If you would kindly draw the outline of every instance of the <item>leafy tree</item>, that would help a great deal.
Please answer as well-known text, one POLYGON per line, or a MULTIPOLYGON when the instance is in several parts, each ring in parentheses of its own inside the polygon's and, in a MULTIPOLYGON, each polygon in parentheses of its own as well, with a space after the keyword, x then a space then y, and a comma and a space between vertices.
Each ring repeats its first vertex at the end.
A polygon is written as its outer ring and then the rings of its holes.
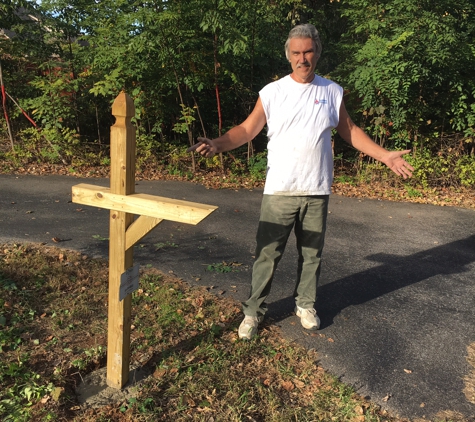
MULTIPOLYGON (((443 0, 439 2, 408 0, 283 0, 278 2, 262 0, 162 0, 147 1, 105 0, 44 0, 40 3, 23 0, 17 4, 8 1, 0 6, 0 25, 18 35, 11 41, 0 40, 2 66, 8 86, 20 105, 31 113, 41 126, 41 132, 25 132, 28 123, 15 107, 15 122, 25 140, 30 139, 37 153, 51 160, 61 157, 71 160, 82 154, 83 160, 96 159, 88 150, 107 152, 109 128, 113 121, 109 106, 122 89, 133 97, 136 108, 135 124, 138 130, 139 164, 156 154, 164 163, 181 154, 200 135, 215 137, 242 121, 250 113, 262 86, 289 73, 290 69, 284 54, 284 44, 289 30, 297 23, 313 23, 319 30, 324 48, 318 64, 318 72, 339 82, 350 91, 347 102, 351 115, 362 123, 377 142, 391 148, 415 145, 429 155, 441 146, 440 141, 458 142, 457 153, 475 154, 475 83, 474 6, 471 0, 443 0), (18 6, 28 7, 38 16, 38 21, 25 21, 16 12, 18 6)), ((231 154, 233 164, 240 165, 234 156, 250 158, 253 153, 266 151, 266 138, 263 132, 251 145, 231 154)), ((470 157, 459 170, 471 175, 470 157)), ((202 163, 216 168, 220 162, 199 159, 202 163)))
POLYGON ((474 135, 475 113, 474 103, 475 93, 475 80, 473 76, 475 65, 475 6, 471 0, 448 0, 435 2, 415 0, 393 0, 389 1, 351 0, 342 4, 342 14, 346 19, 348 28, 342 39, 342 46, 348 58, 340 66, 335 75, 346 82, 351 90, 355 108, 362 112, 376 139, 382 143, 390 141, 390 146, 403 147, 414 142, 423 147, 427 139, 437 139, 444 133, 458 132, 469 138, 474 135))

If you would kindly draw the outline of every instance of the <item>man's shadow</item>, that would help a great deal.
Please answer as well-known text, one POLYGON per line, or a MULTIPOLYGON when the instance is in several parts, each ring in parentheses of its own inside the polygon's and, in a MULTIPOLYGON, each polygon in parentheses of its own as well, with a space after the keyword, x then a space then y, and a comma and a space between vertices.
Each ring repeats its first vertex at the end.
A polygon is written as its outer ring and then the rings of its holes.
MULTIPOLYGON (((379 266, 347 276, 336 281, 319 286, 317 301, 315 307, 321 320, 321 329, 332 325, 335 317, 348 307, 362 304, 395 291, 438 275, 463 273, 469 271, 468 265, 475 261, 475 234, 470 237, 432 248, 428 250, 405 256, 385 254, 369 255, 366 259, 382 263, 379 266)), ((277 322, 286 318, 293 313, 295 305, 293 297, 286 297, 269 304, 269 315, 272 320, 277 322)), ((446 292, 441 291, 441 297, 446 296, 446 292)), ((442 289, 441 285, 433 287, 435 289, 442 289)))

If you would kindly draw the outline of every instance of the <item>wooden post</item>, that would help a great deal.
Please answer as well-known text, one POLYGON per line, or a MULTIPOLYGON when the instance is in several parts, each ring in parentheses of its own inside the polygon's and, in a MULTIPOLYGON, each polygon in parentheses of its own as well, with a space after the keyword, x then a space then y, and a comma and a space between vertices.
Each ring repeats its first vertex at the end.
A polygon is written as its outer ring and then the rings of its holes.
MULTIPOLYGON (((111 210, 110 215, 109 270, 108 344, 107 357, 107 384, 111 387, 120 389, 128 382, 130 354, 131 299, 131 295, 127 295, 123 300, 119 302, 121 275, 133 265, 133 248, 126 249, 126 230, 133 223, 134 215, 123 211, 111 210)), ((135 109, 132 99, 122 92, 113 103, 112 112, 116 119, 115 123, 111 128, 111 138, 110 143, 111 159, 110 189, 112 194, 127 195, 135 193, 135 129, 132 125, 131 118, 135 116, 135 109)))
POLYGON ((72 187, 72 199, 74 203, 109 209, 110 214, 109 262, 108 335, 107 358, 107 384, 111 387, 120 389, 127 384, 129 376, 130 352, 131 302, 130 292, 121 302, 120 296, 122 277, 133 265, 133 245, 165 219, 177 222, 196 225, 214 211, 218 207, 209 205, 143 194, 135 194, 135 129, 130 122, 135 113, 135 108, 132 100, 126 93, 121 93, 113 103, 112 112, 117 121, 111 128, 111 165, 110 188, 99 187, 94 185, 80 184, 72 187), (134 215, 138 216, 134 221, 134 215))

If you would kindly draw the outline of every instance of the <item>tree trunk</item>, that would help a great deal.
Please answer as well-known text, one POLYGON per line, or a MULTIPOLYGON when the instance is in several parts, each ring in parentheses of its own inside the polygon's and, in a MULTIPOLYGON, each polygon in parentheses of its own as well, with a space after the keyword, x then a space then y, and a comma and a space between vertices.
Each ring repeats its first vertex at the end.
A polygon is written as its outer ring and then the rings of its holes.
MULTIPOLYGON (((220 99, 219 89, 218 82, 218 69, 220 65, 217 59, 217 34, 215 34, 214 39, 214 67, 215 85, 216 99, 217 103, 218 121, 218 136, 221 136, 222 132, 222 119, 220 99)), ((224 170, 223 158, 223 154, 219 153, 221 169, 224 170)))

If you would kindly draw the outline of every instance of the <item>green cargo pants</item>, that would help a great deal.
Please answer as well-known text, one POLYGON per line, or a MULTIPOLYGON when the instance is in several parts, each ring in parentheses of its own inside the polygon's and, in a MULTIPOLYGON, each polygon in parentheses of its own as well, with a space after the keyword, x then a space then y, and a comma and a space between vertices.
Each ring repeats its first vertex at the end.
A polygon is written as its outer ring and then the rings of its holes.
POLYGON ((318 281, 321 265, 321 259, 324 242, 329 196, 295 196, 263 195, 260 218, 257 234, 256 260, 253 267, 251 290, 249 298, 243 305, 243 311, 245 315, 253 316, 264 315, 267 310, 265 300, 270 291, 274 273, 285 249, 288 238, 293 228, 297 239, 298 261, 296 282, 294 292, 295 301, 298 306, 307 309, 313 307, 316 300, 318 281))

